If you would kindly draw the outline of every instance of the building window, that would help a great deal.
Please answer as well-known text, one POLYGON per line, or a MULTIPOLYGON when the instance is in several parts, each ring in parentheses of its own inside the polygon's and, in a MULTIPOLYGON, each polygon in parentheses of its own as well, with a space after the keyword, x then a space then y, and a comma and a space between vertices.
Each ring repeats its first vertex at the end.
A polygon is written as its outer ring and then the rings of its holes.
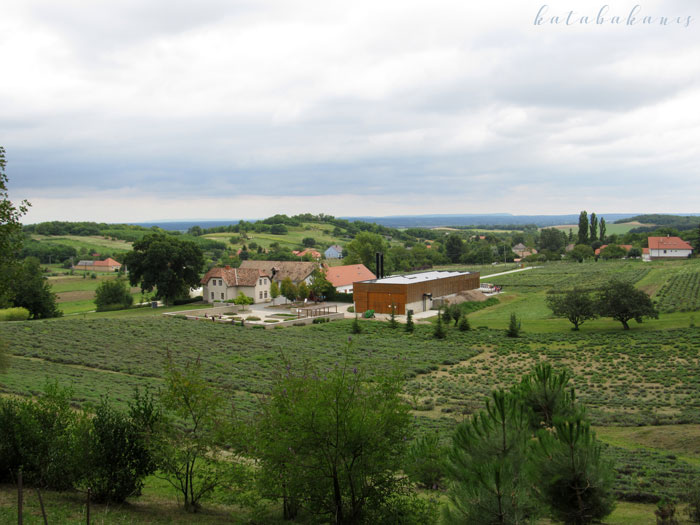
POLYGON ((261 290, 259 293, 259 298, 262 299, 263 297, 263 293, 261 290))
POLYGON ((211 292, 211 298, 213 301, 214 297, 214 292, 211 292))
POLYGON ((222 286, 222 280, 219 280, 219 286, 222 286))
POLYGON ((223 301, 224 297, 224 293, 221 293, 221 298, 223 301))
POLYGON ((264 291, 264 298, 268 298, 268 291, 264 291))
POLYGON ((259 279, 259 285, 262 285, 262 279, 259 279))

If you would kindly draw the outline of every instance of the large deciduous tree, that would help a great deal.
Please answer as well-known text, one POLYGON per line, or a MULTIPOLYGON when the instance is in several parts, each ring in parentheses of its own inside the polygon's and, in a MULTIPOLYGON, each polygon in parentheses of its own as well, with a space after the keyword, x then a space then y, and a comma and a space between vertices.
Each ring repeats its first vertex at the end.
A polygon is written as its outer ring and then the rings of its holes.
POLYGON ((644 292, 635 288, 632 284, 616 280, 612 280, 599 292, 598 301, 598 310, 601 316, 610 317, 620 322, 625 330, 629 329, 629 321, 633 319, 639 323, 645 318, 658 318, 658 312, 648 295, 644 292))
POLYGON ((554 316, 566 318, 574 325, 573 330, 579 330, 579 326, 586 321, 598 317, 596 303, 589 293, 577 288, 562 293, 551 293, 547 295, 546 300, 547 306, 551 309, 554 316))
POLYGON ((592 243, 598 240, 598 220, 595 213, 591 213, 590 218, 590 225, 589 242, 592 243))
POLYGON ((351 242, 346 245, 345 249, 347 252, 347 264, 363 263, 367 268, 374 268, 375 264, 375 253, 380 252, 385 253, 387 249, 387 244, 384 238, 379 234, 368 232, 359 232, 351 242))
POLYGON ((589 244, 589 238, 588 233, 589 229, 588 216, 586 211, 581 211, 579 216, 578 227, 578 240, 577 244, 589 244))
POLYGON ((12 302, 14 306, 26 308, 30 313, 32 319, 59 317, 63 313, 58 309, 56 295, 52 292, 50 284, 44 276, 38 259, 30 257, 16 265, 11 273, 12 281, 9 287, 10 293, 13 297, 12 302))
POLYGON ((204 259, 201 251, 194 243, 165 234, 160 233, 147 236, 133 244, 133 251, 127 254, 124 260, 129 272, 129 280, 132 285, 140 285, 142 290, 149 292, 156 288, 157 292, 156 297, 161 298, 168 304, 177 298, 188 295, 189 289, 199 286, 200 276, 204 266, 204 259))
POLYGON ((459 235, 453 233, 448 236, 445 244, 445 248, 447 256, 452 263, 458 263, 462 255, 464 249, 464 245, 463 241, 459 235))
POLYGON ((110 309, 122 309, 129 308, 133 302, 133 298, 125 281, 120 278, 102 281, 95 291, 95 299, 94 301, 98 311, 102 311, 110 309))
POLYGON ((567 240, 564 232, 555 228, 548 228, 541 230, 540 235, 539 246, 541 250, 548 250, 556 252, 560 251, 565 245, 567 240))

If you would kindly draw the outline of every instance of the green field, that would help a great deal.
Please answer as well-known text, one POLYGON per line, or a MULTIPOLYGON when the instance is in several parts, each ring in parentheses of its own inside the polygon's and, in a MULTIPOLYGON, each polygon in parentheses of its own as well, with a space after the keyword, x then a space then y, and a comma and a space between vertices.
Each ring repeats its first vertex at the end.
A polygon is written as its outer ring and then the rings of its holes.
POLYGON ((100 236, 78 236, 74 235, 54 236, 49 236, 34 234, 30 237, 43 243, 67 245, 76 249, 80 255, 82 249, 85 254, 89 255, 95 252, 99 253, 106 250, 113 253, 130 251, 132 248, 132 243, 121 240, 100 236))
MULTIPOLYGON (((304 238, 311 237, 319 244, 343 244, 351 239, 339 239, 331 234, 334 228, 331 224, 317 223, 302 223, 302 225, 297 227, 287 225, 288 233, 281 235, 276 235, 268 233, 258 233, 251 231, 246 233, 247 239, 242 239, 231 246, 238 248, 244 245, 249 245, 251 241, 256 243, 266 249, 273 243, 278 242, 280 246, 295 249, 302 247, 302 241, 304 238)), ((223 232, 219 233, 207 234, 203 236, 213 240, 224 241, 228 243, 229 239, 241 237, 238 233, 223 232)))

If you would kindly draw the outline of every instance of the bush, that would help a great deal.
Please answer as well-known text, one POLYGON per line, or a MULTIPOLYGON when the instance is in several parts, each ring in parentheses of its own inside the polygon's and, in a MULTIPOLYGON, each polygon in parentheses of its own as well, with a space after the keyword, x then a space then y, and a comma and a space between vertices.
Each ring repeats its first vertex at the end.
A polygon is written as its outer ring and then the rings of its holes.
POLYGON ((373 318, 375 314, 375 311, 371 309, 367 310, 366 310, 363 315, 364 318, 373 318))
POLYGON ((521 328, 521 322, 517 318, 516 313, 511 313, 509 325, 507 332, 507 336, 515 338, 519 337, 521 328))
POLYGON ((330 321, 330 319, 326 317, 318 317, 313 319, 312 324, 320 324, 325 323, 330 321))
POLYGON ((102 311, 127 308, 131 306, 133 302, 133 298, 128 285, 123 279, 118 278, 113 280, 107 280, 100 283, 96 290, 94 301, 98 311, 102 311))
POLYGON ((140 495, 144 478, 154 472, 156 465, 148 449, 146 436, 150 434, 161 415, 156 409, 152 399, 148 394, 141 396, 137 393, 135 401, 131 406, 129 416, 117 410, 104 398, 89 424, 84 436, 84 468, 83 483, 92 489, 93 498, 99 502, 123 503, 127 497, 140 495))
POLYGON ((461 331, 467 331, 471 330, 471 327, 468 319, 466 315, 462 315, 458 323, 458 329, 461 331))
POLYGON ((254 303, 254 299, 247 296, 241 291, 235 299, 233 300, 234 304, 241 305, 249 305, 254 303))
POLYGON ((176 299, 173 301, 173 305, 183 305, 201 301, 203 300, 203 296, 195 296, 197 297, 192 297, 176 299))
POLYGON ((355 311, 354 305, 352 305, 348 307, 347 312, 352 313, 356 312, 355 311))
POLYGON ((26 308, 20 307, 14 308, 0 309, 0 322, 9 321, 21 321, 29 319, 30 313, 26 308))
POLYGON ((246 319, 248 321, 259 321, 261 318, 257 316, 249 315, 251 316, 247 316, 246 319))

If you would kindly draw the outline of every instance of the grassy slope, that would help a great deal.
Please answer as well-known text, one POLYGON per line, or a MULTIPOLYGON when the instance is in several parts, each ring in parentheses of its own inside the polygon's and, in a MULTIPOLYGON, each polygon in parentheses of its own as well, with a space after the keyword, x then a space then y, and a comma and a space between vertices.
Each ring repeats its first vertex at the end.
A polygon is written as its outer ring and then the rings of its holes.
POLYGON ((132 244, 122 240, 112 239, 101 236, 76 236, 72 235, 56 236, 48 236, 33 234, 31 238, 45 243, 66 245, 74 247, 80 253, 81 248, 85 248, 89 254, 106 250, 111 252, 120 251, 130 251, 132 248, 132 244))

